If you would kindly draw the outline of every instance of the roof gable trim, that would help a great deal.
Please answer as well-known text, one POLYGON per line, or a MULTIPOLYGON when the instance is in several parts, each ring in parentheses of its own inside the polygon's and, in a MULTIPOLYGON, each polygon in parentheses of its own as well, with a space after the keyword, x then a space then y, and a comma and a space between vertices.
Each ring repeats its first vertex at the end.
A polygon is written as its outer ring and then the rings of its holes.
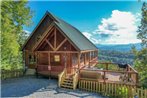
POLYGON ((23 46, 22 45, 22 49, 23 51, 25 47, 31 38, 34 34, 37 29, 41 24, 45 18, 47 16, 48 16, 54 20, 54 21, 58 22, 58 20, 54 18, 52 14, 47 11, 46 12, 44 16, 43 16, 37 25, 28 38, 25 42, 23 46))

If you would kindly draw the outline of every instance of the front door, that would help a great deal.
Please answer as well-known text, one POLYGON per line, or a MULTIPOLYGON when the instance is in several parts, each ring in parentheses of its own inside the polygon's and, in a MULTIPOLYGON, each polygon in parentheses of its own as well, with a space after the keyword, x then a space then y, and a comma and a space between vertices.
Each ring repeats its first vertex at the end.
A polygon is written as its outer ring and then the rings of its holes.
POLYGON ((71 54, 69 53, 66 55, 67 61, 66 60, 67 65, 66 66, 67 70, 67 74, 71 74, 72 69, 71 62, 71 54))

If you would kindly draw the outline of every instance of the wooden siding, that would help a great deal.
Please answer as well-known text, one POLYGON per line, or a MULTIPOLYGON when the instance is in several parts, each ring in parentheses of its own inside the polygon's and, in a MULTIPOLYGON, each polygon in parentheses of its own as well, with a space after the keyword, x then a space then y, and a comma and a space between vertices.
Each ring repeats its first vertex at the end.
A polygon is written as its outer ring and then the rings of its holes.
POLYGON ((37 41, 38 39, 39 41, 39 39, 43 34, 45 31, 49 26, 52 22, 53 20, 48 16, 45 17, 45 18, 41 23, 38 28, 37 28, 32 36, 29 40, 30 40, 29 43, 26 44, 25 50, 32 50, 32 49, 37 41))

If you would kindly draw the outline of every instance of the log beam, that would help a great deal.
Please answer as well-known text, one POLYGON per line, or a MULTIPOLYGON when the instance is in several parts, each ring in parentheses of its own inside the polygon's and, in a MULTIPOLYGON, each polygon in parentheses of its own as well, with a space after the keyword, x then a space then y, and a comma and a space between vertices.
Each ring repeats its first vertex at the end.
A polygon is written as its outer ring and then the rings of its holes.
POLYGON ((44 42, 47 36, 49 36, 53 30, 53 24, 50 25, 49 27, 47 28, 47 30, 44 32, 44 34, 41 36, 41 38, 38 40, 38 42, 35 44, 35 46, 33 47, 33 51, 39 48, 42 43, 44 42), (48 33, 49 31, 50 33, 48 33), (45 38, 44 37, 45 37, 45 38), (44 38, 44 39, 43 38, 44 38), (42 39, 43 39, 43 40, 42 39))
POLYGON ((66 37, 55 50, 57 51, 67 40, 66 37))
POLYGON ((54 30, 54 48, 56 48, 56 43, 57 39, 56 34, 56 27, 54 30))
POLYGON ((47 39, 45 40, 52 49, 55 50, 54 48, 48 40, 47 39))
POLYGON ((39 53, 80 53, 77 51, 36 51, 39 53))

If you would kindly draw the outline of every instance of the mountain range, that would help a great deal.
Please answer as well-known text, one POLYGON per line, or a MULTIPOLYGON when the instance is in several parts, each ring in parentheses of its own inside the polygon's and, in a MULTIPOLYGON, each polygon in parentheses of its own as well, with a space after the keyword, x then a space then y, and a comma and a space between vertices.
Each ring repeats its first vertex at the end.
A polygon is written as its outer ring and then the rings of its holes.
POLYGON ((127 64, 133 65, 134 59, 134 55, 131 51, 132 47, 135 46, 137 50, 140 50, 141 48, 141 44, 139 43, 135 43, 137 44, 125 44, 125 45, 123 44, 119 45, 121 44, 117 45, 106 45, 98 44, 96 45, 98 49, 99 53, 98 51, 98 55, 99 61, 108 61, 116 63, 127 64))
POLYGON ((107 50, 114 51, 127 52, 131 51, 132 47, 135 46, 137 50, 140 50, 141 48, 141 44, 140 43, 136 43, 134 44, 126 44, 112 45, 113 44, 109 45, 97 44, 96 43, 97 48, 101 50, 107 50))

